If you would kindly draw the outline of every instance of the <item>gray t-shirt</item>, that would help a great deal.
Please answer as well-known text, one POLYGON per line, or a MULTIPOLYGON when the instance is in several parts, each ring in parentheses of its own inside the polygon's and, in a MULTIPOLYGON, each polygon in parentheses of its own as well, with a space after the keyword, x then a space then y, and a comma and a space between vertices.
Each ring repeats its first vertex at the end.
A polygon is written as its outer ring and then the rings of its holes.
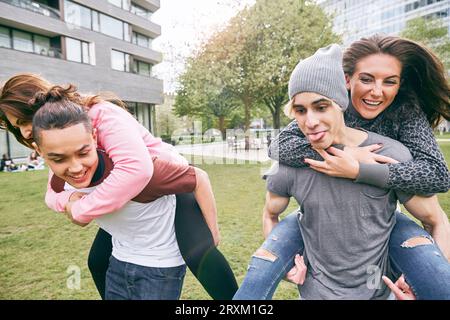
MULTIPOLYGON (((277 171, 267 177, 267 188, 270 192, 286 197, 294 197, 300 205, 303 214, 300 220, 300 227, 305 245, 304 256, 308 269, 304 284, 299 286, 302 299, 386 299, 390 292, 380 278, 390 273, 388 254, 388 244, 390 233, 395 223, 395 211, 398 199, 402 204, 409 200, 412 195, 359 183, 349 179, 331 177, 308 168, 296 168, 280 165, 277 171)), ((365 146, 377 143, 383 143, 383 148, 377 153, 397 159, 401 163, 412 159, 407 148, 397 141, 368 131, 368 138, 359 146, 365 146)))

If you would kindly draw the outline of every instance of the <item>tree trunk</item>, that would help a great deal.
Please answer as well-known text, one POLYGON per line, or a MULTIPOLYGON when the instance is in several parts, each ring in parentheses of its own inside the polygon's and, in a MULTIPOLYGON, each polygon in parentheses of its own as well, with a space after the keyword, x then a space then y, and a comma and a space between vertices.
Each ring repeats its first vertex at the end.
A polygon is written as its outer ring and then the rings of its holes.
POLYGON ((219 119, 219 129, 222 135, 223 140, 225 141, 226 137, 225 126, 225 116, 220 116, 218 117, 219 119))
POLYGON ((272 113, 273 123, 273 128, 275 129, 279 129, 280 127, 281 122, 280 118, 281 112, 281 106, 277 107, 276 107, 274 112, 270 112, 272 113))
POLYGON ((250 111, 251 103, 247 97, 245 100, 244 98, 245 116, 245 150, 249 150, 250 148, 250 143, 248 135, 248 131, 250 126, 250 111))

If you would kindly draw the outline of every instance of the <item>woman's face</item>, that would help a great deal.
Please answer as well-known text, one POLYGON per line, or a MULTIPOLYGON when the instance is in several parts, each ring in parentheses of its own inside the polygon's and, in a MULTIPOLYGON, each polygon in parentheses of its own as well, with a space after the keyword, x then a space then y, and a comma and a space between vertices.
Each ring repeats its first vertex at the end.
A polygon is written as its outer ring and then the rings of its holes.
POLYGON ((358 61, 356 65, 354 74, 352 76, 346 75, 347 87, 351 93, 351 100, 354 107, 361 116, 366 119, 371 119, 375 118, 387 108, 393 101, 399 91, 402 67, 401 62, 396 58, 390 55, 384 54, 372 54, 358 61))
POLYGON ((27 140, 32 138, 32 122, 23 120, 18 118, 14 115, 8 112, 4 112, 8 120, 12 126, 19 130, 20 130, 22 137, 27 140))

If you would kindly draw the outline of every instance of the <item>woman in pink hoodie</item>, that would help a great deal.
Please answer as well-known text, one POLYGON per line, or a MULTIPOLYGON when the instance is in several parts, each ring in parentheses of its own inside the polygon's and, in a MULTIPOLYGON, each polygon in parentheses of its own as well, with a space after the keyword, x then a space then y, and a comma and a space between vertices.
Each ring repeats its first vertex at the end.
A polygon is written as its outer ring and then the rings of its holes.
MULTIPOLYGON (((153 167, 152 156, 175 162, 187 162, 173 147, 156 138, 145 128, 125 109, 125 105, 116 96, 83 96, 74 90, 71 95, 87 110, 98 138, 98 148, 104 149, 115 165, 110 174, 94 192, 84 195, 67 191, 56 194, 49 186, 45 199, 48 206, 58 212, 69 212, 75 221, 86 223, 101 215, 116 211, 142 191, 153 175, 153 167)), ((219 235, 215 218, 203 219, 201 210, 192 194, 177 195, 177 208, 175 222, 178 243, 185 262, 207 291, 215 299, 231 299, 237 289, 237 284, 232 271, 225 258, 216 247, 219 241, 219 235)), ((14 135, 17 141, 30 148, 33 141, 32 132, 32 117, 37 110, 29 103, 37 93, 49 90, 53 85, 38 75, 32 74, 19 74, 9 79, 2 87, 0 93, 0 125, 14 135)), ((100 228, 89 254, 88 265, 100 295, 104 298, 104 281, 112 248, 110 235, 100 228)))

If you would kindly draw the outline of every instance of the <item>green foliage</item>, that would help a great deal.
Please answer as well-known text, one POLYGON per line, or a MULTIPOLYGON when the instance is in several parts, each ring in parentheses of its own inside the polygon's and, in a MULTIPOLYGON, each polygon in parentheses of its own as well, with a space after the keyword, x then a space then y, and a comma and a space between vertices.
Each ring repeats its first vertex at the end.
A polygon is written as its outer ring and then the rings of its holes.
POLYGON ((443 63, 448 71, 450 68, 450 37, 448 31, 448 26, 445 25, 442 19, 427 19, 420 17, 408 21, 405 29, 401 32, 401 36, 422 43, 432 49, 443 63))
POLYGON ((203 46, 195 56, 189 59, 185 73, 180 78, 180 87, 175 106, 178 115, 211 115, 219 118, 223 116, 228 118, 236 108, 243 109, 244 124, 247 129, 252 116, 261 105, 268 109, 273 119, 275 128, 280 126, 280 109, 287 99, 287 85, 291 71, 299 60, 312 54, 319 48, 341 40, 332 31, 331 19, 327 17, 319 6, 303 0, 282 0, 276 1, 258 0, 252 7, 244 9, 231 19, 226 27, 212 36, 203 46))

